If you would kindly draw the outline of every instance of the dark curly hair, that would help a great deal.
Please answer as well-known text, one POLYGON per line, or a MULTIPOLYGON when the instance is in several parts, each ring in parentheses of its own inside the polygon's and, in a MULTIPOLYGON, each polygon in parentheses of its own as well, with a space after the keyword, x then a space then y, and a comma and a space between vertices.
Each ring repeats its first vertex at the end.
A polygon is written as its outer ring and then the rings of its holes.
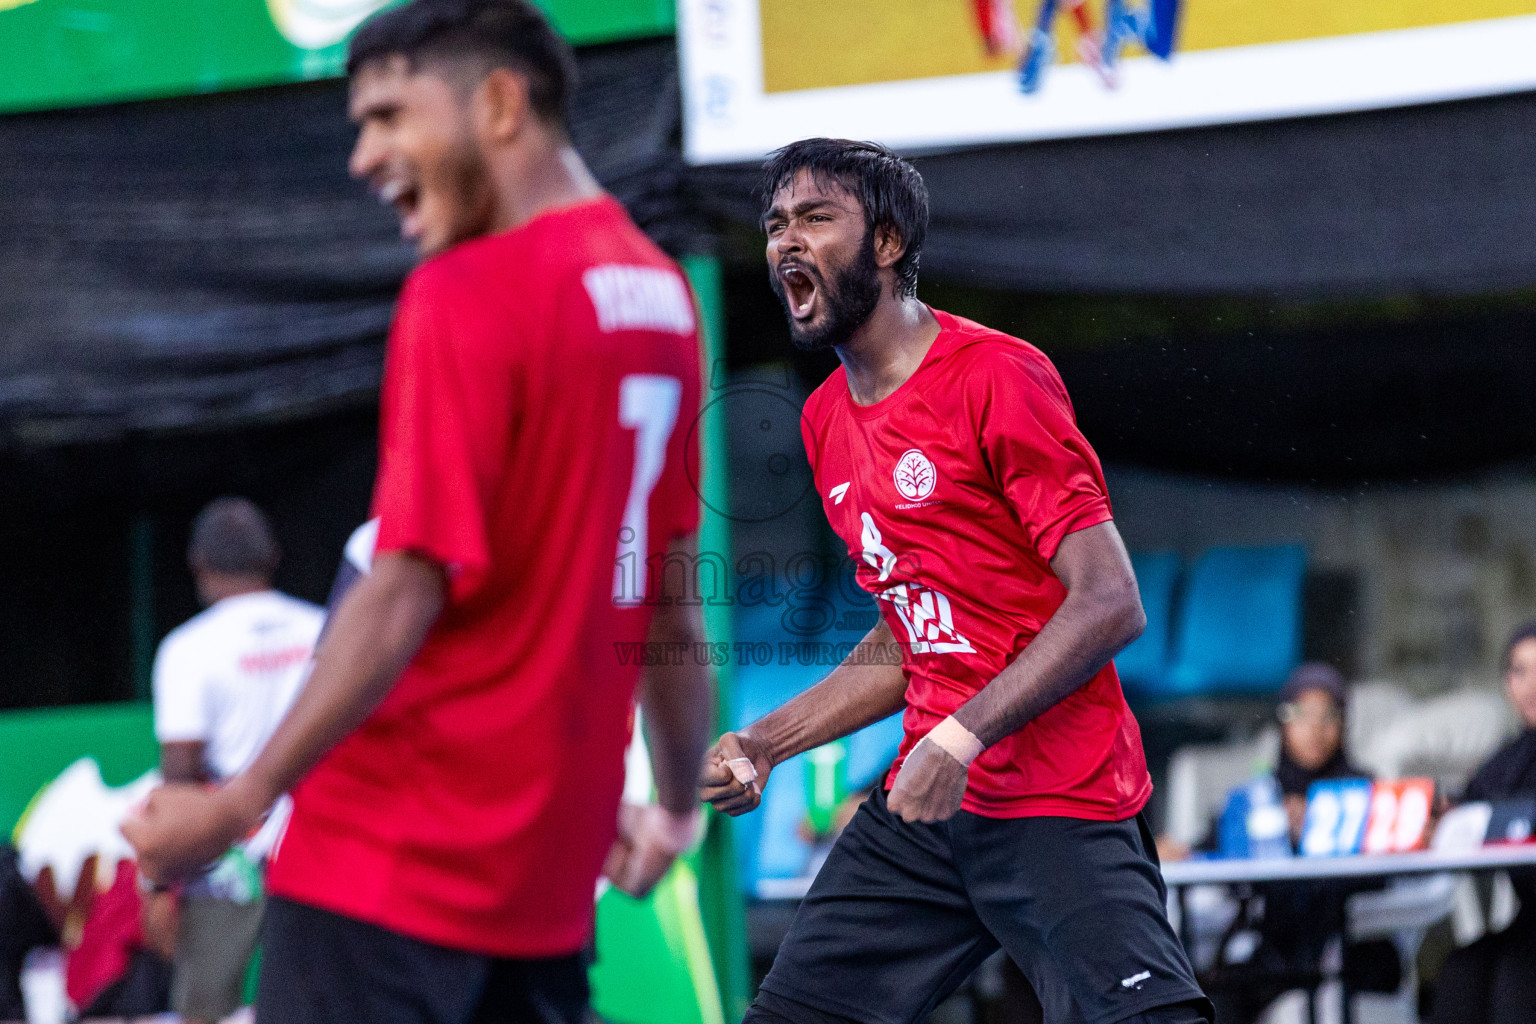
POLYGON ((531 107, 545 121, 564 125, 576 75, 572 51, 534 4, 519 0, 416 0, 384 10, 367 20, 354 35, 348 51, 347 70, 350 76, 370 62, 401 54, 414 65, 425 58, 469 58, 483 60, 489 67, 508 67, 527 77, 531 107))
POLYGON ((929 217, 927 188, 920 174, 912 164, 888 148, 877 143, 825 138, 811 138, 792 143, 772 153, 764 166, 757 193, 765 217, 775 194, 801 171, 808 171, 816 181, 835 183, 860 199, 869 231, 883 227, 894 232, 904 242, 905 250, 894 266, 899 296, 915 297, 921 249, 926 233, 929 217))

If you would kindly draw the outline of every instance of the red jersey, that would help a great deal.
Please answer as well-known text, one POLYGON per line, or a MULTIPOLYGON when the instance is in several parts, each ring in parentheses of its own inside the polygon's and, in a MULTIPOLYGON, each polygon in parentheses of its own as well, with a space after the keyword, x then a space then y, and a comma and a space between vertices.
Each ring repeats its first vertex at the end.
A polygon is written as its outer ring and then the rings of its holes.
MULTIPOLYGON (((854 404, 841 367, 808 399, 801 428, 827 518, 855 560, 860 585, 873 594, 902 651, 907 683, 903 744, 886 786, 913 745, 1016 659, 1064 600, 1066 590, 1048 565, 1065 535, 1112 519, 1100 462, 1078 429, 1064 385, 1046 357, 1028 343, 936 310, 941 331, 916 372, 891 395, 870 407, 854 404)), ((1126 704, 1112 663, 1069 697, 981 754, 970 768, 963 809, 992 818, 1047 815, 1118 821, 1137 813, 1150 797, 1151 785, 1137 724, 1126 704)))
POLYGON ((270 873, 271 892, 440 945, 497 956, 548 957, 578 951, 591 933, 596 879, 614 836, 639 658, 625 664, 614 645, 644 642, 652 610, 644 602, 647 560, 697 527, 698 501, 684 467, 699 402, 700 359, 692 298, 678 269, 636 228, 617 201, 606 197, 545 212, 514 230, 457 246, 420 266, 405 282, 387 347, 381 414, 380 463, 373 501, 378 552, 411 551, 446 566, 450 579, 447 607, 383 704, 295 788, 293 816, 270 873))

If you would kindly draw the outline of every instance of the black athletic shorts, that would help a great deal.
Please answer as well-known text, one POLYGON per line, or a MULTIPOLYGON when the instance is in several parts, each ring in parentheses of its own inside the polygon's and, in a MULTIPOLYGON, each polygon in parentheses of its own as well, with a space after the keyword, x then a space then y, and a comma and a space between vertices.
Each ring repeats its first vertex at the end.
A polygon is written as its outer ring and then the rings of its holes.
POLYGON ((1051 1024, 1101 1024, 1129 1020, 1154 1008, 1187 1005, 1168 1019, 1214 1018, 1166 913, 1166 892, 1143 818, 1110 823, 1048 816, 997 820, 962 811, 947 823, 908 825, 887 809, 885 792, 878 789, 860 808, 834 846, 798 911, 747 1021, 785 1020, 798 1024, 850 1021, 860 1024, 909 1024, 922 1020, 1001 945, 1031 981, 1051 1024))
POLYGON ((589 997, 586 954, 538 960, 501 959, 437 946, 341 915, 270 896, 263 925, 263 955, 256 1007, 256 1024, 581 1024, 589 997))

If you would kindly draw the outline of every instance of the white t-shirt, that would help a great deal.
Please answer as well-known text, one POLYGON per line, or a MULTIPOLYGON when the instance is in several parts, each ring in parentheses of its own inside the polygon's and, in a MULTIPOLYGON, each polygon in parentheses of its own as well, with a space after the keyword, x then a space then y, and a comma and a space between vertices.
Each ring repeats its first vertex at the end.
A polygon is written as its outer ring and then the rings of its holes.
POLYGON ((171 632, 159 646, 153 673, 156 736, 161 743, 195 741, 205 742, 205 763, 215 780, 230 778, 251 763, 279 724, 305 680, 324 617, 320 608, 273 590, 225 598, 171 632))

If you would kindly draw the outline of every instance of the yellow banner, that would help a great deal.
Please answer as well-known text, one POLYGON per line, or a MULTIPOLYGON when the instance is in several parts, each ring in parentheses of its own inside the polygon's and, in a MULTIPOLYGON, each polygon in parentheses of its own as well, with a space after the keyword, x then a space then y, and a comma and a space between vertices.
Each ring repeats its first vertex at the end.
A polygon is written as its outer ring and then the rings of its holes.
MULTIPOLYGON (((973 0, 760 0, 764 93, 941 77, 1008 69, 1015 60, 987 55, 973 0)), ((1179 20, 1177 50, 1187 52, 1444 25, 1536 13, 1536 0, 1457 0, 1451 3, 1426 0, 1274 0, 1265 4, 1246 0, 1185 0, 1179 20)), ((1065 2, 1054 26, 1062 63, 1076 62, 1077 26, 1065 2)), ((1032 1, 1012 5, 1026 32, 1036 21, 1038 4, 1032 1)), ((1087 0, 1094 25, 1103 25, 1103 0, 1087 0)))

